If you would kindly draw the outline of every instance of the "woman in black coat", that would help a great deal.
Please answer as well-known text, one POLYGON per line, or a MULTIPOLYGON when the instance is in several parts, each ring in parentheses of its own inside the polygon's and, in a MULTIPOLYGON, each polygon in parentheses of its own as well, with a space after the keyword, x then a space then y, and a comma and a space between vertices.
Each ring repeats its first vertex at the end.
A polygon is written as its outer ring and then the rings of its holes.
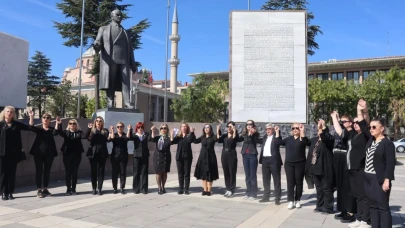
POLYGON ((50 126, 51 115, 46 113, 42 117, 42 126, 38 127, 34 126, 34 114, 31 110, 29 113, 30 118, 29 125, 31 131, 37 134, 30 152, 34 156, 34 160, 36 169, 36 183, 38 191, 37 192, 37 198, 43 198, 52 194, 47 190, 49 182, 51 169, 54 158, 58 155, 55 141, 54 136, 58 135, 58 130, 50 126))
POLYGON ((156 145, 156 150, 153 157, 153 161, 156 174, 156 180, 159 188, 158 193, 159 195, 166 193, 165 186, 167 179, 167 173, 170 172, 171 158, 170 146, 172 145, 171 140, 168 135, 169 129, 167 124, 162 124, 159 130, 161 135, 156 136, 155 133, 156 127, 152 126, 151 130, 152 134, 152 140, 156 145))
POLYGON ((212 126, 207 123, 204 127, 202 136, 194 140, 195 144, 201 143, 201 147, 200 154, 196 166, 194 175, 198 180, 200 179, 202 180, 203 190, 202 195, 211 196, 212 192, 212 187, 213 181, 219 179, 217 160, 214 147, 218 139, 213 132, 212 126))
POLYGON ((329 214, 333 214, 333 154, 334 138, 329 132, 329 130, 326 126, 324 120, 318 120, 318 136, 310 139, 308 142, 309 149, 307 158, 306 162, 305 173, 308 173, 312 175, 312 178, 316 187, 317 198, 317 202, 315 210, 317 212, 324 212, 329 214))
POLYGON ((396 162, 395 157, 395 147, 392 141, 383 135, 385 127, 382 120, 378 119, 370 121, 370 131, 372 136, 366 146, 367 149, 366 153, 365 180, 364 184, 365 184, 366 195, 369 201, 371 220, 371 224, 373 228, 387 228, 392 227, 392 218, 389 203, 390 194, 392 186, 391 181, 395 179, 394 174, 395 166, 396 162))
POLYGON ((0 192, 2 196, 2 200, 14 199, 13 194, 15 186, 15 182, 16 174, 17 163, 25 159, 25 154, 22 147, 21 130, 28 131, 30 127, 16 120, 15 108, 11 106, 6 106, 0 114, 0 192))
POLYGON ((67 196, 72 195, 76 195, 76 188, 78 176, 78 171, 82 158, 82 154, 84 151, 82 140, 86 138, 86 136, 83 131, 81 131, 76 119, 69 120, 67 129, 63 130, 62 127, 62 123, 61 119, 57 116, 56 123, 56 127, 60 136, 64 139, 61 149, 63 156, 63 162, 65 169, 65 179, 67 188, 66 193, 67 196))
POLYGON ((176 161, 178 173, 179 184, 179 188, 178 195, 183 194, 189 195, 190 176, 191 170, 191 166, 193 158, 193 153, 191 147, 191 145, 195 139, 194 128, 190 128, 187 123, 182 123, 180 130, 176 136, 174 136, 174 132, 172 132, 172 144, 178 144, 177 148, 176 157, 176 161))
POLYGON ((149 160, 150 154, 148 146, 148 142, 150 138, 150 134, 144 131, 144 122, 138 122, 135 127, 135 131, 136 132, 132 133, 132 126, 131 129, 131 136, 130 140, 134 140, 133 163, 133 190, 135 194, 139 194, 141 192, 144 194, 148 194, 148 176, 149 160))
POLYGON ((90 141, 90 145, 87 151, 86 155, 89 159, 91 167, 91 178, 93 191, 92 192, 93 195, 102 195, 102 188, 104 179, 105 169, 105 164, 108 157, 108 152, 107 145, 109 132, 108 129, 104 128, 104 120, 101 116, 97 116, 93 124, 91 123, 88 124, 88 129, 86 135, 88 140, 90 141))
POLYGON ((238 138, 238 134, 235 128, 235 122, 231 121, 227 123, 227 132, 221 135, 220 125, 217 126, 217 133, 218 143, 222 143, 223 147, 221 157, 221 161, 224 174, 225 183, 226 189, 224 196, 230 198, 234 196, 234 192, 236 187, 236 180, 237 164, 238 162, 236 148, 238 138))

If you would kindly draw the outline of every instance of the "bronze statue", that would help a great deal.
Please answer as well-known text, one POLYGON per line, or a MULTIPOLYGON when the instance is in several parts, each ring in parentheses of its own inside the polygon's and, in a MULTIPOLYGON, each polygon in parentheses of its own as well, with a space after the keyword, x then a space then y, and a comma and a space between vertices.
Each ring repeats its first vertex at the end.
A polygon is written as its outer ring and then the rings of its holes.
POLYGON ((125 108, 130 109, 134 108, 130 102, 131 69, 135 73, 137 69, 135 62, 131 39, 128 33, 120 24, 122 20, 122 13, 118 10, 111 11, 112 22, 108 25, 100 27, 95 41, 93 45, 94 50, 98 53, 101 51, 100 56, 100 62, 99 85, 100 90, 106 90, 108 101, 108 107, 113 107, 115 91, 122 91, 125 108))

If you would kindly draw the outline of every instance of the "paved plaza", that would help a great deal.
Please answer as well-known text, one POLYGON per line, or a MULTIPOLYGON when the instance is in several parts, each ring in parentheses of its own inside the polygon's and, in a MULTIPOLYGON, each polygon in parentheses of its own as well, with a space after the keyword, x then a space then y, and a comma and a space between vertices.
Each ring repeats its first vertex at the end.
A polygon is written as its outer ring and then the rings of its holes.
MULTIPOLYGON (((167 228, 198 227, 222 228, 229 227, 241 227, 245 228, 262 227, 322 227, 333 228, 348 226, 334 219, 332 215, 324 215, 313 212, 315 200, 315 191, 304 186, 303 205, 301 209, 288 210, 286 200, 286 182, 284 172, 282 178, 283 197, 281 205, 277 206, 271 197, 271 202, 262 204, 257 201, 249 201, 243 200, 245 186, 243 174, 238 174, 236 197, 230 199, 223 197, 224 189, 223 175, 215 182, 212 196, 201 196, 200 182, 192 178, 191 187, 191 196, 177 195, 177 175, 173 173, 168 175, 167 188, 168 194, 158 195, 155 179, 155 175, 149 175, 150 194, 145 195, 141 194, 136 195, 131 192, 132 176, 127 178, 127 195, 112 194, 111 181, 108 177, 104 184, 104 196, 94 196, 90 194, 91 186, 89 179, 80 179, 77 189, 79 194, 75 196, 64 196, 65 189, 63 180, 51 184, 50 192, 54 195, 41 199, 35 197, 36 193, 34 186, 17 189, 16 200, 0 201, 0 227, 4 228, 55 227, 61 228, 76 227, 84 228, 91 227, 107 228, 120 227, 163 227, 167 228)), ((396 180, 393 184, 393 190, 391 196, 391 209, 393 216, 394 227, 403 227, 405 219, 404 209, 405 203, 405 165, 396 165, 396 180)), ((258 175, 259 187, 262 187, 261 175, 258 175)))

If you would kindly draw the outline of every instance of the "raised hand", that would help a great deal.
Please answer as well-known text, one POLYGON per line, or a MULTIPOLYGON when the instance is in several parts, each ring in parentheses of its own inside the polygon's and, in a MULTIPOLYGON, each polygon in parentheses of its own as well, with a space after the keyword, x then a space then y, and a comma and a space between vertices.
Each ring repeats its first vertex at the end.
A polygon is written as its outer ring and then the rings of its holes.
POLYGON ((58 116, 56 118, 56 123, 61 124, 62 122, 61 118, 58 116))
POLYGON ((302 124, 300 124, 299 127, 300 131, 304 131, 305 129, 304 125, 302 124))
POLYGON ((127 126, 128 131, 132 129, 132 126, 130 125, 127 126))
POLYGON ((338 116, 338 115, 337 111, 333 111, 331 114, 332 119, 333 118, 337 118, 338 116))
POLYGON ((320 119, 319 123, 320 121, 320 128, 324 129, 326 126, 325 121, 322 119, 320 119))
POLYGON ((365 100, 364 99, 360 99, 358 102, 357 107, 358 110, 365 110, 367 108, 367 104, 365 100))
POLYGON ((280 126, 275 126, 274 129, 276 132, 280 130, 279 127, 280 126))
POLYGON ((93 123, 88 123, 88 128, 93 128, 93 123))
POLYGON ((30 118, 33 118, 35 113, 31 110, 28 112, 30 118))
POLYGON ((191 127, 190 130, 192 132, 196 131, 195 130, 195 128, 191 127))
POLYGON ((217 125, 217 131, 218 133, 221 127, 220 125, 217 125))
POLYGON ((253 128, 250 128, 249 132, 251 133, 249 134, 253 134, 256 133, 256 129, 252 127, 253 128))
POLYGON ((111 125, 109 129, 109 132, 112 133, 113 133, 114 129, 114 126, 111 125))
POLYGON ((151 128, 151 131, 155 131, 156 129, 157 128, 153 125, 151 128))

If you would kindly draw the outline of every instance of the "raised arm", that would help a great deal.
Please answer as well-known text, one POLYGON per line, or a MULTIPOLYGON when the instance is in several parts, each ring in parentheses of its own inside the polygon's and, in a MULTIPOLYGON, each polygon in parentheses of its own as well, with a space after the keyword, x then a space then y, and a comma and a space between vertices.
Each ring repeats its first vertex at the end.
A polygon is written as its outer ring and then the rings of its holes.
POLYGON ((91 137, 90 134, 91 136, 91 131, 93 127, 93 125, 94 124, 90 123, 88 124, 88 128, 85 134, 85 137, 83 137, 89 141, 91 141, 91 137))
POLYGON ((329 149, 333 149, 334 144, 334 140, 335 140, 334 136, 329 133, 329 130, 327 126, 326 125, 324 120, 320 120, 321 129, 322 131, 320 135, 321 141, 322 141, 326 144, 329 149))
POLYGON ((201 138, 202 140, 203 135, 198 138, 196 138, 193 140, 193 144, 194 142, 196 144, 201 143, 201 138))
POLYGON ((112 141, 114 138, 114 126, 110 126, 109 130, 109 134, 107 140, 108 141, 112 141))
POLYGON ((151 140, 154 141, 155 139, 155 133, 156 127, 153 125, 151 128, 151 140))
POLYGON ((129 125, 127 127, 127 136, 126 134, 127 138, 128 141, 132 139, 132 127, 133 126, 129 125))
POLYGON ((333 123, 334 128, 336 133, 340 136, 342 136, 343 131, 339 123, 338 117, 338 113, 335 111, 333 111, 331 115, 333 123))

